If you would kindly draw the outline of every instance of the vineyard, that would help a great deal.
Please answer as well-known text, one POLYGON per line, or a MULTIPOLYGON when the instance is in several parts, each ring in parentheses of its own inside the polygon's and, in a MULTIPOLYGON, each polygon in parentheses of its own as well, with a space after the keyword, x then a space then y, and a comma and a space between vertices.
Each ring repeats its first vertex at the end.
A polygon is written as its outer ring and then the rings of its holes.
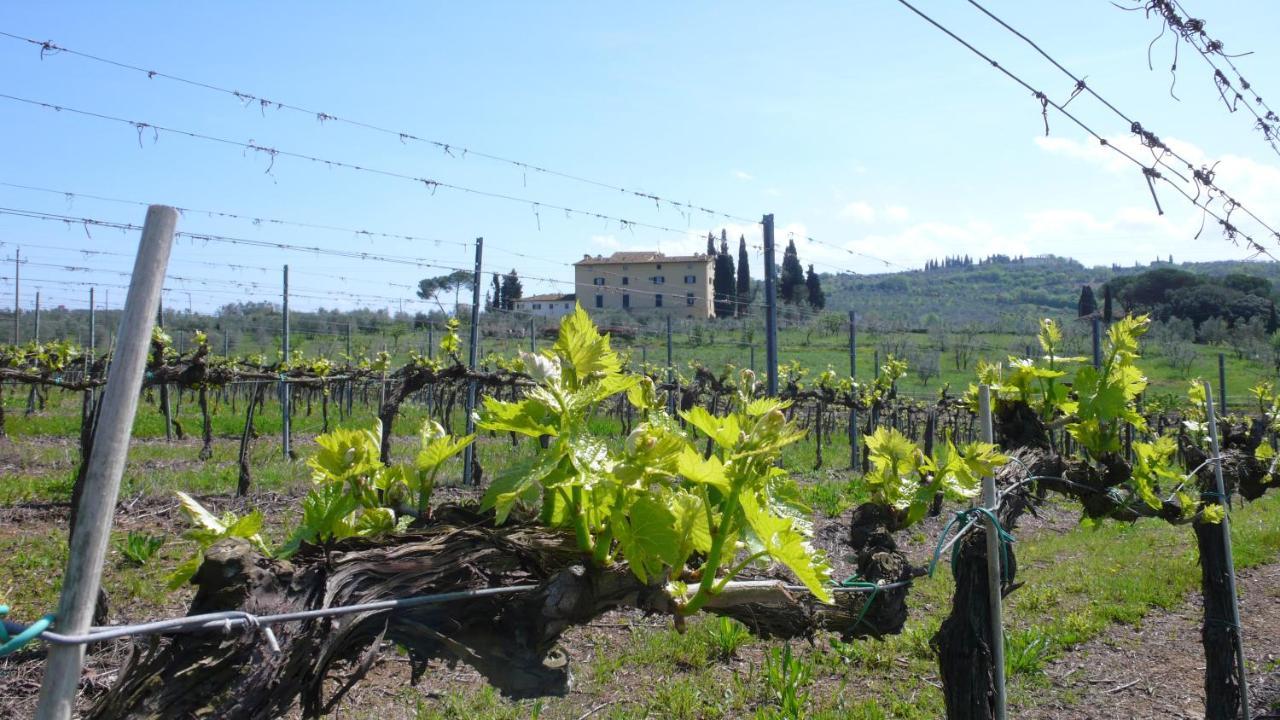
MULTIPOLYGON (((614 694, 635 663, 652 666, 669 684, 654 701, 676 716, 844 717, 990 717, 997 678, 1008 675, 1010 702, 1027 716, 1053 716, 1073 695, 1053 679, 1075 654, 1177 608, 1198 587, 1203 596, 1203 677, 1179 677, 1186 691, 1201 686, 1209 717, 1231 717, 1241 698, 1233 628, 1234 578, 1223 560, 1224 497, 1215 489, 1216 456, 1235 508, 1236 566, 1265 565, 1280 546, 1270 515, 1278 397, 1267 382, 1252 389, 1253 412, 1208 416, 1213 406, 1199 383, 1177 407, 1144 408, 1140 345, 1146 319, 1125 319, 1108 328, 1100 366, 1062 353, 1058 324, 1043 323, 1034 357, 980 365, 967 391, 925 402, 896 395, 908 364, 889 357, 873 381, 860 383, 832 372, 783 374, 776 399, 750 369, 695 367, 686 374, 624 361, 581 310, 564 320, 554 345, 467 368, 454 324, 430 353, 395 368, 386 357, 278 361, 217 356, 202 334, 194 348, 179 353, 159 328, 149 339, 140 423, 166 426, 173 439, 136 441, 131 468, 159 467, 167 477, 128 487, 98 615, 115 617, 246 612, 265 617, 410 599, 405 607, 365 609, 347 622, 322 618, 226 636, 182 633, 125 657, 126 639, 94 643, 89 664, 116 677, 83 699, 91 717, 169 717, 210 712, 226 718, 359 712, 403 660, 427 696, 390 692, 390 705, 412 717, 491 716, 643 716, 657 706, 614 694), (1000 673, 991 641, 985 519, 998 521, 999 591, 1008 610, 1000 673), (479 388, 474 434, 465 434, 468 388, 479 388), (979 498, 983 476, 996 480, 993 501, 979 498), (882 693, 910 692, 910 703, 884 704, 882 693), (1070 570, 1056 556, 1095 555, 1070 570)), ((23 554, 8 601, 17 609, 48 605, 57 586, 46 570, 65 554, 64 506, 36 497, 79 496, 110 357, 56 342, 5 349, 6 424, 20 463, 63 455, 52 476, 29 478, 7 508, 10 552, 23 554), (26 423, 80 430, 78 444, 22 428, 26 423)), ((1247 663, 1259 700, 1278 689, 1263 655, 1247 663)), ((29 668, 40 656, 27 648, 6 663, 29 668)), ((1172 640, 1191 653, 1197 633, 1172 640)), ((1127 706, 1165 702, 1147 692, 1127 706)), ((1266 631, 1251 651, 1267 653, 1266 631)))
POLYGON ((0 30, 9 174, 0 183, 0 718, 115 720, 326 718, 407 719, 1092 720, 1098 718, 1280 719, 1280 272, 1277 268, 1280 116, 1262 99, 1269 59, 1221 40, 1258 42, 1276 8, 1247 0, 1207 21, 1174 0, 1104 3, 1109 23, 1083 4, 1050 15, 1019 4, 890 2, 861 4, 560 7, 540 4, 256 7, 252 16, 201 3, 166 9, 16 6, 0 30))

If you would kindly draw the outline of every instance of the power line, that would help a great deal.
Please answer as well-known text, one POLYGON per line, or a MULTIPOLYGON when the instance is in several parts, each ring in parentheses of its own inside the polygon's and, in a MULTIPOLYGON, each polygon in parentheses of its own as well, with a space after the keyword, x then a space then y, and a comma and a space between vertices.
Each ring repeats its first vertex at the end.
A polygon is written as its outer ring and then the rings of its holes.
POLYGON ((64 53, 147 75, 149 79, 159 78, 231 96, 244 105, 257 104, 264 113, 266 109, 287 110, 311 116, 321 123, 334 122, 396 137, 402 142, 411 141, 432 145, 452 158, 457 150, 462 157, 474 156, 515 167, 525 172, 532 171, 617 192, 655 203, 657 207, 667 205, 686 215, 696 212, 739 222, 756 222, 690 202, 683 202, 641 191, 476 150, 458 144, 423 138, 413 134, 343 117, 332 113, 322 112, 171 74, 147 69, 127 63, 60 46, 50 41, 41 41, 6 32, 0 31, 1 36, 39 46, 42 60, 47 54, 64 53))
POLYGON ((237 147, 267 156, 269 163, 264 173, 270 173, 277 157, 286 157, 349 170, 361 172, 422 185, 433 194, 441 188, 487 198, 501 200, 529 206, 540 229, 542 209, 561 212, 568 218, 574 215, 618 223, 622 229, 646 228, 664 232, 687 235, 688 230, 653 223, 631 220, 594 211, 586 210, 464 186, 428 178, 290 151, 251 142, 242 142, 198 132, 164 126, 5 94, 0 94, 0 98, 56 112, 63 112, 131 126, 138 132, 138 145, 142 146, 143 132, 151 131, 156 138, 162 132, 213 143, 237 147))
MULTIPOLYGON (((905 0, 896 1, 988 63, 994 68, 1030 92, 1046 108, 1050 106, 1094 138, 1103 146, 1117 153, 1138 167, 1143 173, 1159 212, 1163 213, 1155 189, 1155 181, 1162 181, 1195 206, 1201 209, 1206 215, 1215 219, 1223 229, 1224 235, 1229 241, 1238 242, 1242 238, 1253 251, 1271 257, 1270 253, 1250 235, 1244 232, 1230 221, 1232 206, 1228 204, 1227 218, 1219 215, 1153 167, 1149 167, 1109 141, 1066 109, 1064 105, 1055 102, 1042 92, 958 35, 905 0)), ((1276 239, 1280 241, 1280 234, 1263 223, 1276 239)))

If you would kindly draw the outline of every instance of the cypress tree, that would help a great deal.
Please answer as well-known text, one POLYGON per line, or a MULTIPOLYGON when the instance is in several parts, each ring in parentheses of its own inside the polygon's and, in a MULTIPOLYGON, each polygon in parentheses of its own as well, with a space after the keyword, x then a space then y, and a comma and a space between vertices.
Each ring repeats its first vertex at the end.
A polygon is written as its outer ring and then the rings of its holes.
MULTIPOLYGON (((1113 322, 1113 304, 1111 287, 1108 282, 1104 287, 1103 318, 1104 322, 1110 323, 1113 322)), ((1274 311, 1274 302, 1273 304, 1273 313, 1274 311)))
POLYGON ((522 297, 522 286, 515 269, 512 269, 509 273, 502 278, 501 287, 501 307, 505 310, 510 310, 514 309, 514 302, 522 297))
POLYGON ((493 273, 492 278, 492 290, 489 294, 490 299, 487 307, 490 310, 504 309, 504 305, 502 299, 502 292, 500 282, 500 278, 498 273, 493 273))
POLYGON ((1280 328, 1280 317, 1277 316, 1277 309, 1276 304, 1273 300, 1270 304, 1266 327, 1266 329, 1269 334, 1274 333, 1280 328))
POLYGON ((735 305, 735 272, 733 259, 728 250, 727 239, 722 233, 720 251, 715 255, 713 283, 715 313, 718 318, 733 317, 735 305))
POLYGON ((1097 311, 1097 306, 1095 297, 1091 286, 1085 284, 1082 288, 1078 302, 1078 317, 1085 317, 1094 315, 1097 311))
POLYGON ((825 294, 821 287, 819 276, 815 273, 813 265, 811 263, 808 267, 805 283, 807 294, 807 299, 810 306, 816 310, 822 310, 825 306, 825 294))
POLYGON ((804 271, 798 258, 798 254, 793 240, 789 240, 788 245, 784 253, 779 282, 779 292, 784 302, 791 303, 798 303, 804 301, 805 297, 801 289, 805 283, 804 271))
POLYGON ((707 249, 706 253, 708 257, 715 258, 717 252, 715 246, 714 235, 709 232, 707 239, 707 249))
POLYGON ((736 285, 735 292, 737 303, 737 316, 745 316, 749 313, 750 294, 751 288, 750 283, 749 260, 744 236, 740 236, 738 255, 736 285))

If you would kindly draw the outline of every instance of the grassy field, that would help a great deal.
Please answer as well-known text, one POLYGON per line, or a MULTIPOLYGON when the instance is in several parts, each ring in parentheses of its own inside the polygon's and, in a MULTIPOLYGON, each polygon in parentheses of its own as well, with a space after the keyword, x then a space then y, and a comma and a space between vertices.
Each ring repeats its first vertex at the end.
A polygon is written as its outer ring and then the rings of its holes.
MULTIPOLYGON (((936 658, 928 642, 949 609, 952 583, 944 561, 935 577, 919 579, 911 593, 911 616, 901 636, 846 643, 826 636, 792 644, 755 639, 734 623, 704 617, 681 634, 665 619, 619 614, 570 632, 564 640, 575 660, 577 686, 567 697, 519 702, 505 701, 474 675, 438 669, 417 688, 407 685, 407 666, 392 652, 338 715, 362 718, 647 718, 939 718, 943 713, 936 658)), ((1030 521, 1018 534, 1019 579, 1027 584, 1006 601, 1011 702, 1017 717, 1087 717, 1100 694, 1061 680, 1058 666, 1086 664, 1093 646, 1119 642, 1186 608, 1200 581, 1191 530, 1151 521, 1089 529, 1076 526, 1072 507, 1047 507, 1046 521, 1030 521), (1063 706, 1079 714, 1057 715, 1063 706)), ((117 622, 182 614, 191 591, 164 592, 164 577, 191 552, 171 491, 191 491, 216 508, 259 506, 268 517, 267 536, 277 543, 288 533, 310 478, 304 462, 281 457, 278 408, 271 402, 257 420, 260 436, 252 445, 253 489, 249 499, 234 500, 237 444, 243 421, 243 404, 214 403, 214 457, 197 461, 199 424, 194 397, 185 396, 174 406, 188 438, 165 443, 163 421, 152 396, 139 411, 105 583, 117 622), (124 557, 130 534, 164 538, 154 556, 140 564, 124 557)), ((65 506, 78 460, 78 397, 52 392, 45 410, 25 416, 26 397, 6 394, 8 439, 0 441, 0 558, 4 558, 0 598, 19 620, 43 614, 55 606, 66 552, 65 506)), ((863 498, 861 487, 846 469, 844 439, 837 439, 827 469, 813 472, 814 445, 808 440, 790 449, 782 464, 799 476, 820 528, 847 522, 842 514, 863 498)), ((1232 528, 1238 568, 1274 568, 1280 551, 1280 496, 1274 494, 1235 511, 1232 528)), ((479 442, 477 457, 490 472, 536 452, 535 444, 485 436, 479 442)), ((913 529, 901 540, 917 564, 926 564, 944 517, 913 529)), ((317 405, 309 416, 299 407, 294 422, 296 446, 303 459, 312 451, 321 420, 317 405)), ((832 337, 804 346, 806 365, 847 362, 847 348, 832 337)), ((423 409, 406 405, 394 446, 396 457, 406 458, 415 446, 413 435, 423 409)), ((0 661, 0 714, 24 715, 27 699, 1 687, 15 661, 0 661)), ((722 343, 677 349, 706 363, 740 360, 733 349, 722 343)), ((1229 364, 1229 393, 1239 396, 1263 371, 1242 363, 1229 364)), ((346 426, 370 426, 374 408, 358 403, 346 426)), ((1175 392, 1181 383, 1151 362, 1153 381, 1175 392)), ((1280 642, 1280 627, 1267 638, 1250 638, 1260 655, 1280 642)), ((1199 658, 1198 638, 1192 634, 1177 640, 1188 658, 1199 658)), ((1198 347, 1205 370, 1216 369, 1216 352, 1198 347)), ((1275 676, 1277 668, 1259 657, 1253 671, 1275 676)), ((619 443, 615 425, 604 419, 599 427, 619 443)), ((1280 589, 1264 587, 1274 605, 1280 589)), ((1200 681, 1193 675, 1184 679, 1192 689, 1200 681)), ((1138 663, 1148 646, 1137 645, 1138 663)), ((991 344, 1015 342, 1009 335, 991 344)))

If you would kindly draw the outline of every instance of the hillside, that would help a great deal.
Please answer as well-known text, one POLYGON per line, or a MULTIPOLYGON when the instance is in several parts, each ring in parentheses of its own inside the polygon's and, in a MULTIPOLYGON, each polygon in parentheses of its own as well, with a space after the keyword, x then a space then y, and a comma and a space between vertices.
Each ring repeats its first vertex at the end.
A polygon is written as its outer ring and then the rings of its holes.
POLYGON ((1017 331, 1040 317, 1074 316, 1082 285, 1100 286, 1114 277, 1139 273, 1157 267, 1173 267, 1214 276, 1242 273, 1280 282, 1280 263, 1232 261, 1189 263, 1154 262, 1148 265, 1127 267, 1111 266, 1087 267, 1069 258, 1049 256, 1023 259, 999 259, 979 264, 871 275, 822 275, 828 310, 840 311, 856 310, 867 325, 882 327, 921 328, 935 318, 953 328, 973 327, 1017 331))

